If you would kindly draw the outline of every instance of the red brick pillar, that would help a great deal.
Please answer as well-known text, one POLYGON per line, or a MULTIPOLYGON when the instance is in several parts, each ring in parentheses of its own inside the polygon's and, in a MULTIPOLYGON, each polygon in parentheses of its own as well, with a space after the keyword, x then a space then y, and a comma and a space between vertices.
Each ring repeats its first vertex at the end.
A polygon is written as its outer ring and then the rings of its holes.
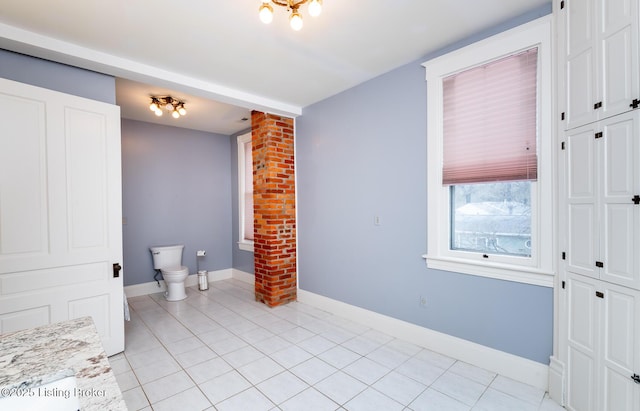
POLYGON ((255 295, 256 301, 260 301, 272 307, 296 300, 297 283, 296 256, 295 174, 294 159, 294 130, 293 119, 256 111, 252 111, 253 192, 254 206, 254 249, 255 295))

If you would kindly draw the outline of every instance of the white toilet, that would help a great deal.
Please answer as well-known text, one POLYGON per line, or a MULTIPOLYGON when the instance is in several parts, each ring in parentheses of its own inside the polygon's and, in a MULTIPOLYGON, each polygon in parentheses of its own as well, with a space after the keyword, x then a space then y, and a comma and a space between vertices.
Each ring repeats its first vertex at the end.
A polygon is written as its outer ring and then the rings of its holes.
POLYGON ((164 246, 150 247, 153 259, 154 269, 161 271, 164 280, 168 290, 165 294, 167 301, 178 301, 186 298, 185 287, 185 281, 188 275, 189 271, 188 267, 181 265, 182 253, 185 245, 174 245, 172 246, 164 246))

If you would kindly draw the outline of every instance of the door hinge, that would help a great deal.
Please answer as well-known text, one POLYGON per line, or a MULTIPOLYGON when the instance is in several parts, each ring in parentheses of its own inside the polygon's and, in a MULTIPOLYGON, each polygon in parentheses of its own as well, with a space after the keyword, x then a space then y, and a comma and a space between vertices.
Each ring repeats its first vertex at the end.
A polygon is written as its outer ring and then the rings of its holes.
POLYGON ((640 376, 637 374, 635 374, 630 377, 635 383, 640 384, 640 376))
POLYGON ((596 297, 600 298, 604 298, 604 293, 599 291, 596 291, 595 296, 596 294, 596 297))
POLYGON ((595 266, 599 268, 603 268, 604 266, 603 262, 597 261, 595 262, 595 266))
POLYGON ((562 289, 565 289, 566 284, 565 281, 562 281, 561 284, 562 289))
POLYGON ((638 99, 634 99, 630 105, 631 108, 634 109, 638 109, 636 108, 640 107, 640 100, 638 99))
POLYGON ((594 109, 598 109, 602 107, 602 102, 598 102, 594 104, 594 109))
POLYGON ((561 150, 565 150, 566 144, 565 146, 565 142, 561 142, 561 150))
POLYGON ((564 121, 565 119, 565 112, 562 112, 561 115, 561 120, 564 121))
POLYGON ((562 252, 561 254, 562 260, 566 260, 566 252, 562 252))
POLYGON ((595 138, 598 139, 603 137, 603 132, 599 132, 595 133, 595 138))
POLYGON ((632 201, 635 205, 639 205, 640 203, 640 195, 635 195, 632 199, 632 201))
POLYGON ((113 278, 117 278, 120 276, 120 272, 122 269, 121 265, 118 263, 114 263, 113 266, 113 278))
POLYGON ((560 2, 560 8, 561 10, 564 9, 565 5, 565 1, 564 0, 560 2))

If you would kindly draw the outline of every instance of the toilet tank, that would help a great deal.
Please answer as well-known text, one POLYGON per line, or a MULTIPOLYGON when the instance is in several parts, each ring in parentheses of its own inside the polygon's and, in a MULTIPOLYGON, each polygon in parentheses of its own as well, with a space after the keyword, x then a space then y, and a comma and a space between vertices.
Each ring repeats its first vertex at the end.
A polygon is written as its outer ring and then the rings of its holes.
POLYGON ((153 263, 154 269, 159 270, 165 268, 173 267, 177 267, 181 266, 181 262, 184 245, 173 245, 171 246, 160 246, 150 247, 153 259, 153 263))

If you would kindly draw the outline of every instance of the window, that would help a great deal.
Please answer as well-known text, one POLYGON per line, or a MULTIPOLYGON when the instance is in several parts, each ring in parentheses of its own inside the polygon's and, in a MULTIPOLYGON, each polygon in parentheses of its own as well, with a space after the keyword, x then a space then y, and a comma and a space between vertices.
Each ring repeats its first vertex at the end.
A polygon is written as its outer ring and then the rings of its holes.
POLYGON ((432 60, 425 63, 428 99, 428 239, 427 266, 433 268, 547 286, 552 286, 552 180, 553 162, 552 155, 550 18, 547 16, 432 60))
POLYGON ((254 250, 254 232, 253 197, 253 164, 252 151, 251 132, 237 136, 238 152, 238 190, 239 196, 238 200, 239 208, 239 248, 243 250, 250 251, 254 250))

